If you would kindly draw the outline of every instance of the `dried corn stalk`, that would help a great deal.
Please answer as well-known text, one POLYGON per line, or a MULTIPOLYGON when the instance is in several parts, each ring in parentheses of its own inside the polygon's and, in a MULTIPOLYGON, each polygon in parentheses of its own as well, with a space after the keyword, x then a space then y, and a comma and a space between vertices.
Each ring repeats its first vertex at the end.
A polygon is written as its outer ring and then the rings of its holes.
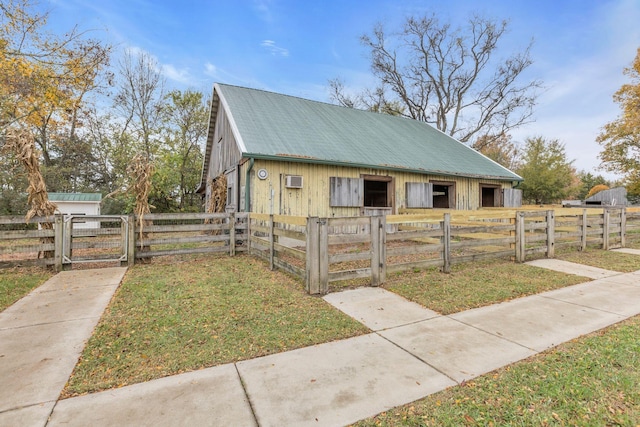
MULTIPOLYGON (((46 185, 40 170, 38 154, 32 134, 25 130, 21 130, 9 129, 6 134, 6 141, 4 149, 13 152, 19 162, 23 164, 27 172, 27 176, 29 185, 27 190, 28 196, 29 209, 25 218, 28 223, 34 216, 46 216, 53 215, 57 209, 56 205, 48 200, 46 185)), ((43 223, 42 227, 46 229, 53 229, 52 223, 43 223)))
MULTIPOLYGON (((25 168, 29 185, 27 189, 29 209, 25 217, 27 224, 33 217, 40 216, 47 216, 54 215, 57 208, 57 205, 49 201, 45 182, 41 173, 38 155, 34 139, 32 134, 26 130, 22 129, 8 129, 5 135, 5 144, 3 149, 14 154, 16 158, 25 168)), ((53 223, 49 222, 45 222, 40 224, 42 229, 53 229, 53 223)), ((47 251, 43 254, 45 258, 51 258, 55 255, 52 251, 47 251)), ((52 237, 42 239, 42 243, 50 243, 54 241, 52 237)))
POLYGON ((135 201, 134 212, 139 229, 140 237, 140 246, 146 234, 143 231, 144 225, 149 225, 149 221, 144 221, 144 215, 150 213, 151 206, 148 201, 149 194, 151 190, 152 183, 151 179, 154 171, 153 165, 149 161, 147 157, 141 154, 137 154, 132 160, 127 169, 128 174, 131 179, 128 192, 135 196, 135 201))
MULTIPOLYGON (((212 179, 210 183, 211 188, 211 192, 206 209, 206 213, 221 213, 225 212, 227 196, 227 180, 225 175, 223 173, 217 177, 212 179)), ((204 223, 213 224, 220 224, 221 220, 217 219, 211 220, 207 219, 204 223)), ((213 230, 210 234, 220 234, 220 230, 213 230)))

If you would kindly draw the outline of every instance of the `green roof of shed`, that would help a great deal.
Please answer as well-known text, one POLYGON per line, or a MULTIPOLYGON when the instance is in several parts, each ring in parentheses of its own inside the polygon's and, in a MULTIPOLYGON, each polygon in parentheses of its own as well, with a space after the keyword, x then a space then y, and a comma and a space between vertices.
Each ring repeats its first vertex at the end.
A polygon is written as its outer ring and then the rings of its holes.
POLYGON ((100 202, 102 198, 101 193, 67 193, 49 192, 48 195, 49 200, 55 202, 100 202))
POLYGON ((488 178, 513 181, 521 180, 521 177, 460 142, 425 123, 410 119, 360 110, 259 90, 227 85, 217 84, 213 88, 227 112, 240 150, 244 157, 267 158, 278 158, 284 160, 408 171, 429 174, 488 178))

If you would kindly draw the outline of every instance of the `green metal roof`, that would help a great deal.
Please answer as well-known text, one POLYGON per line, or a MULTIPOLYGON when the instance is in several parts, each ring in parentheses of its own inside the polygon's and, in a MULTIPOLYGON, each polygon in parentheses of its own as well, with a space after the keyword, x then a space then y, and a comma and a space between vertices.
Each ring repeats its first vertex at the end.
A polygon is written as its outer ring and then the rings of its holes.
POLYGON ((49 200, 55 202, 66 202, 64 201, 73 202, 100 202, 102 198, 101 193, 67 193, 49 192, 48 195, 49 200))
POLYGON ((521 177, 458 141, 425 123, 410 119, 354 109, 265 91, 221 84, 216 84, 214 88, 223 107, 227 110, 237 143, 244 157, 275 158, 313 163, 339 164, 348 166, 400 170, 429 174, 489 178, 513 181, 520 181, 521 177))

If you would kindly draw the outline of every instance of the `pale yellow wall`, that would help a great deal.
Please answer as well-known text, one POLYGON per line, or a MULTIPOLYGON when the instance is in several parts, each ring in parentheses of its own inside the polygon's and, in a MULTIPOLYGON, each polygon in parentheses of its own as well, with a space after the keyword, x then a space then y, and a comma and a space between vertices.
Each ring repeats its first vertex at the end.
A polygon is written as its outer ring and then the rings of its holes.
MULTIPOLYGON (((480 201, 479 183, 500 185, 504 188, 511 188, 511 182, 448 177, 376 170, 367 168, 356 168, 288 162, 256 160, 251 172, 251 211, 258 213, 324 217, 331 216, 360 216, 360 209, 355 207, 329 207, 329 185, 330 177, 360 178, 361 174, 391 176, 395 178, 395 213, 400 208, 406 207, 405 194, 405 182, 453 181, 456 183, 456 209, 478 209, 480 201), (285 188, 285 175, 303 175, 304 184, 302 189, 293 189, 285 188), (266 169, 269 177, 263 180, 258 179, 256 174, 259 169, 266 169)), ((245 185, 245 173, 249 164, 247 161, 241 168, 240 174, 241 186, 245 185)))

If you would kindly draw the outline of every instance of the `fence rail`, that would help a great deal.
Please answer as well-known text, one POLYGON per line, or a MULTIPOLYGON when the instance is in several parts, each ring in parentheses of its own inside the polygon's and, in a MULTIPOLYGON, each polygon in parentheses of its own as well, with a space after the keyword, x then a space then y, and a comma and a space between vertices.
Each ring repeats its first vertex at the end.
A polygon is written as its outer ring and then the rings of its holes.
POLYGON ((76 262, 90 262, 110 251, 120 255, 114 259, 130 264, 134 261, 156 257, 198 253, 226 253, 232 256, 239 252, 246 252, 266 261, 271 269, 281 269, 305 281, 307 292, 314 294, 328 293, 330 283, 356 279, 367 279, 374 287, 384 283, 387 274, 437 266, 447 273, 453 264, 495 258, 511 258, 520 262, 541 254, 552 258, 558 248, 572 248, 579 250, 595 246, 607 249, 623 247, 629 242, 640 242, 640 208, 569 208, 549 210, 532 210, 490 209, 470 212, 438 210, 414 210, 398 215, 334 218, 302 217, 259 214, 149 214, 137 220, 133 217, 91 217, 101 228, 73 228, 66 234, 62 216, 35 218, 26 225, 23 217, 0 217, 0 266, 25 265, 55 265, 57 269, 76 262), (121 253, 128 254, 125 262, 121 253), (131 231, 124 236, 125 228, 131 231))

